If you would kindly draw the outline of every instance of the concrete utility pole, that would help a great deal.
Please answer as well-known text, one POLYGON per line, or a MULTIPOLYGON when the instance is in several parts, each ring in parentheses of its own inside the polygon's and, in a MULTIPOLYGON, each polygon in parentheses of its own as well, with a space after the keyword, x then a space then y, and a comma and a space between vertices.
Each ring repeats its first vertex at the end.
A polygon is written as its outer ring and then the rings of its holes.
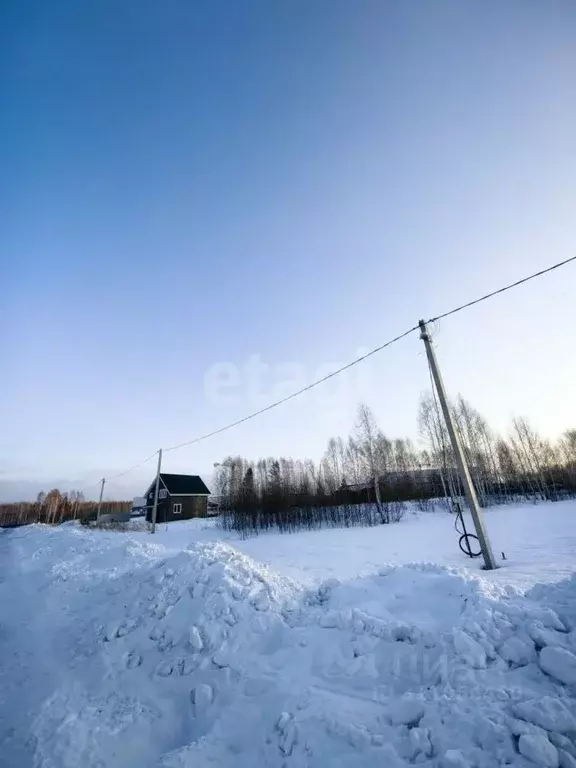
POLYGON ((161 469, 162 455, 162 449, 159 449, 158 454, 158 460, 154 499, 152 514, 151 533, 154 534, 156 529, 157 507, 158 503, 159 487, 161 469))
POLYGON ((457 464, 458 470, 470 509, 483 556, 486 570, 492 570, 497 567, 482 517, 476 494, 464 454, 449 407, 446 392, 429 333, 425 321, 421 320, 419 324, 421 332, 421 338, 424 342, 427 356, 453 449, 457 464))
POLYGON ((105 478, 101 478, 101 485, 98 505, 97 510, 97 517, 96 522, 98 523, 100 518, 102 502, 104 490, 105 482, 105 478))

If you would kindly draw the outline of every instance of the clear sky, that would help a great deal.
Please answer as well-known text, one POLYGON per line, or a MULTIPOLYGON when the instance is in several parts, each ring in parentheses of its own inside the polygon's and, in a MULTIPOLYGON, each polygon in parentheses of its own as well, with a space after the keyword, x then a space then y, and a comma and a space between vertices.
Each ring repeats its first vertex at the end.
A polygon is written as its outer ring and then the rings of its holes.
MULTIPOLYGON (((576 252, 576 5, 570 0, 443 1, 293 0, 161 0, 13 2, 3 6, 0 47, 2 88, 0 249, 2 369, 0 487, 5 496, 33 481, 87 483, 131 466, 160 446, 170 446, 234 420, 419 321, 576 252), (272 367, 257 378, 250 358, 272 367), (217 376, 228 376, 228 389, 214 387, 217 376)), ((550 437, 576 424, 575 265, 570 266, 442 322, 437 332, 438 354, 450 392, 461 392, 501 430, 515 413, 526 415, 550 437)), ((207 473, 226 454, 319 456, 329 436, 349 432, 360 397, 371 405, 388 436, 416 435, 418 395, 430 384, 421 342, 415 334, 357 369, 365 384, 335 382, 215 439, 166 455, 165 470, 207 473)), ((154 474, 153 464, 128 478, 136 490, 154 474)))

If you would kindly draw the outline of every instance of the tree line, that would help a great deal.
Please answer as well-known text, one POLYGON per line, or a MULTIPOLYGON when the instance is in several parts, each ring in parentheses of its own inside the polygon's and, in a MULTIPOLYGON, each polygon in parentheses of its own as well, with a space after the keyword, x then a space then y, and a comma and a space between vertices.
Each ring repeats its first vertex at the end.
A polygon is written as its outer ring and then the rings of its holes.
MULTIPOLYGON (((48 493, 40 492, 34 502, 25 502, 0 504, 0 527, 7 527, 33 523, 58 524, 68 521, 75 520, 85 523, 96 518, 98 506, 97 502, 85 500, 82 493, 78 491, 62 492, 57 489, 52 489, 48 493)), ((106 501, 102 503, 101 513, 117 513, 131 511, 132 501, 106 501)))
MULTIPOLYGON (((449 508, 452 500, 463 496, 449 437, 435 398, 432 394, 421 397, 417 423, 425 447, 417 447, 410 438, 389 439, 379 426, 370 408, 364 404, 359 407, 355 426, 348 438, 332 437, 320 462, 279 457, 252 461, 240 456, 229 456, 217 466, 213 484, 221 511, 220 521, 223 527, 248 533, 274 528, 285 531, 324 527, 386 524, 401 519, 410 500, 423 509, 430 508, 433 499, 443 499, 449 508)), ((481 506, 528 500, 556 500, 576 495, 576 429, 569 429, 555 442, 541 437, 525 418, 514 418, 508 436, 497 435, 478 411, 461 396, 450 405, 481 506)))

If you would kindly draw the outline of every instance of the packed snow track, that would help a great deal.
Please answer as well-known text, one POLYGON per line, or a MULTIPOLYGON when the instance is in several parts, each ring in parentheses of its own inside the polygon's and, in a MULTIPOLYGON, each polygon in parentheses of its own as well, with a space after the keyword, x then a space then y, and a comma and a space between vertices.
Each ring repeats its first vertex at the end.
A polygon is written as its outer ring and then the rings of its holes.
POLYGON ((215 766, 242 768, 394 767, 415 764, 450 768, 512 766, 576 767, 576 576, 534 586, 525 591, 473 570, 425 564, 384 566, 370 575, 306 586, 272 571, 221 540, 186 541, 180 551, 142 534, 95 533, 72 524, 54 528, 35 526, 0 533, 0 651, 0 765, 7 768, 123 768, 215 766))

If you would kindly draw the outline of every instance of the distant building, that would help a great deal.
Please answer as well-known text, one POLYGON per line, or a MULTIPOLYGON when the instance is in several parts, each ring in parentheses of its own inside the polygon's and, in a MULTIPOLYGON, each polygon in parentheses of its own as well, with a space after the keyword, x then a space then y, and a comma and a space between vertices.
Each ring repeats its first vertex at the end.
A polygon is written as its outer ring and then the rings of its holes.
MULTIPOLYGON (((161 473, 160 478, 156 522, 160 523, 207 516, 208 498, 210 491, 198 475, 188 475, 161 473)), ((154 502, 155 487, 156 479, 154 479, 146 491, 146 520, 151 521, 154 502)))
MULTIPOLYGON (((383 500, 398 498, 408 499, 413 498, 428 498, 444 496, 450 490, 449 479, 457 476, 456 470, 452 468, 443 469, 432 467, 416 467, 404 471, 390 470, 378 476, 378 484, 383 500)), ((345 493, 349 499, 355 499, 361 501, 371 501, 374 493, 374 480, 366 480, 359 483, 344 483, 336 493, 340 496, 345 493)))
POLYGON ((132 517, 143 516, 146 514, 147 504, 147 499, 144 495, 143 497, 133 497, 131 516, 132 514, 132 517))

